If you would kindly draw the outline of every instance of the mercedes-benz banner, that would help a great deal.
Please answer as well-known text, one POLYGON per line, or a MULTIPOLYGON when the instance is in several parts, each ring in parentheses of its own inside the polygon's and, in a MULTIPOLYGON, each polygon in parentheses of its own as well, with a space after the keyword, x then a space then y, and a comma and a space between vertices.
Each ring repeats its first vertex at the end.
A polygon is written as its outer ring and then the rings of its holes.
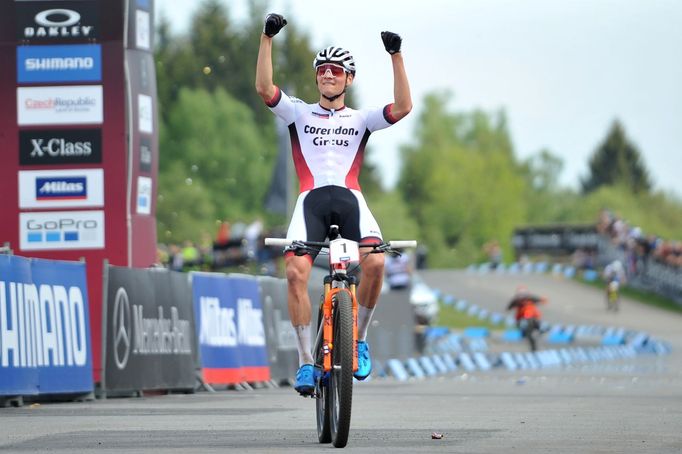
POLYGON ((72 394, 85 394, 93 391, 90 334, 88 319, 88 306, 85 264, 81 262, 64 262, 0 255, 0 395, 10 396, 65 393, 72 394))
POLYGON ((243 275, 229 275, 205 273, 192 273, 192 287, 203 377, 206 382, 213 384, 231 384, 243 382, 260 382, 270 380, 270 370, 267 357, 266 344, 259 284, 255 277, 243 275))
POLYGON ((116 390, 121 391, 193 389, 195 384, 195 375, 197 366, 196 345, 191 293, 187 275, 162 269, 137 269, 108 266, 106 279, 107 283, 104 332, 106 349, 105 355, 104 387, 106 391, 116 390))

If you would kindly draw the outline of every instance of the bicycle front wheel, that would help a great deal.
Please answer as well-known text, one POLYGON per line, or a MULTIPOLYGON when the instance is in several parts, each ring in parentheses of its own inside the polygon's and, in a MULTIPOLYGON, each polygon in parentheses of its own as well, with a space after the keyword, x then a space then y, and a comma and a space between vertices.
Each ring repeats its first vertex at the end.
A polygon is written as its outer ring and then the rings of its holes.
POLYGON ((353 356, 354 352, 353 335, 352 297, 349 290, 340 290, 334 297, 334 342, 332 352, 332 360, 333 368, 329 382, 331 415, 331 430, 333 445, 338 448, 345 447, 347 443, 350 426, 353 388, 353 356))

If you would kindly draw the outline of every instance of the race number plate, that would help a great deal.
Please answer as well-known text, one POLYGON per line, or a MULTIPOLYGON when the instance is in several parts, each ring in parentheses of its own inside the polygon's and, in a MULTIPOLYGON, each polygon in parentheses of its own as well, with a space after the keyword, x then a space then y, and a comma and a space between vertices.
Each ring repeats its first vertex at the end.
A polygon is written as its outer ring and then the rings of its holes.
POLYGON ((345 264, 352 262, 359 262, 359 252, 358 243, 354 241, 346 239, 338 239, 330 242, 329 248, 330 258, 330 262, 332 265, 345 264))

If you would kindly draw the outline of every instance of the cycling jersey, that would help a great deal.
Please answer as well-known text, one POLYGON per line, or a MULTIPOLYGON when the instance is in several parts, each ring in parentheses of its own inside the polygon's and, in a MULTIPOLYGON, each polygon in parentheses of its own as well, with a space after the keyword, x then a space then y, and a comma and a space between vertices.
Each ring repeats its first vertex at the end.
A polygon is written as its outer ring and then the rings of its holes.
POLYGON ((397 121, 391 114, 392 104, 379 108, 356 110, 346 107, 335 110, 324 109, 319 103, 307 104, 296 98, 289 97, 277 87, 274 97, 266 105, 287 124, 290 133, 293 158, 300 185, 300 192, 330 185, 345 187, 349 189, 360 190, 358 178, 364 155, 365 147, 370 134, 375 131, 389 127, 397 121))
POLYGON ((358 242, 367 238, 383 239, 378 224, 370 211, 360 190, 358 179, 364 156, 365 147, 371 133, 389 127, 398 120, 391 115, 392 103, 380 108, 356 110, 346 107, 334 110, 325 109, 319 103, 307 104, 296 98, 290 97, 275 86, 276 92, 272 99, 265 104, 287 124, 290 134, 293 159, 299 182, 299 195, 287 234, 288 239, 308 241, 324 241, 330 224, 338 224, 341 236, 358 242))

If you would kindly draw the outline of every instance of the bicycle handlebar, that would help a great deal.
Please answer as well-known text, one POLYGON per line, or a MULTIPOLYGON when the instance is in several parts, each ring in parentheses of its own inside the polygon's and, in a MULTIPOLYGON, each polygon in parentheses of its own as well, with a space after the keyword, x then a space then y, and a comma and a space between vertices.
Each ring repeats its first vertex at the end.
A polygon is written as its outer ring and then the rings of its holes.
MULTIPOLYGON (((308 246, 322 247, 326 247, 330 244, 327 242, 318 242, 300 241, 282 238, 265 238, 263 243, 267 246, 275 246, 288 247, 296 243, 301 243, 308 246)), ((383 245, 387 245, 390 249, 413 248, 417 246, 417 241, 413 240, 393 240, 385 243, 369 244, 360 244, 360 247, 377 247, 383 245)))

